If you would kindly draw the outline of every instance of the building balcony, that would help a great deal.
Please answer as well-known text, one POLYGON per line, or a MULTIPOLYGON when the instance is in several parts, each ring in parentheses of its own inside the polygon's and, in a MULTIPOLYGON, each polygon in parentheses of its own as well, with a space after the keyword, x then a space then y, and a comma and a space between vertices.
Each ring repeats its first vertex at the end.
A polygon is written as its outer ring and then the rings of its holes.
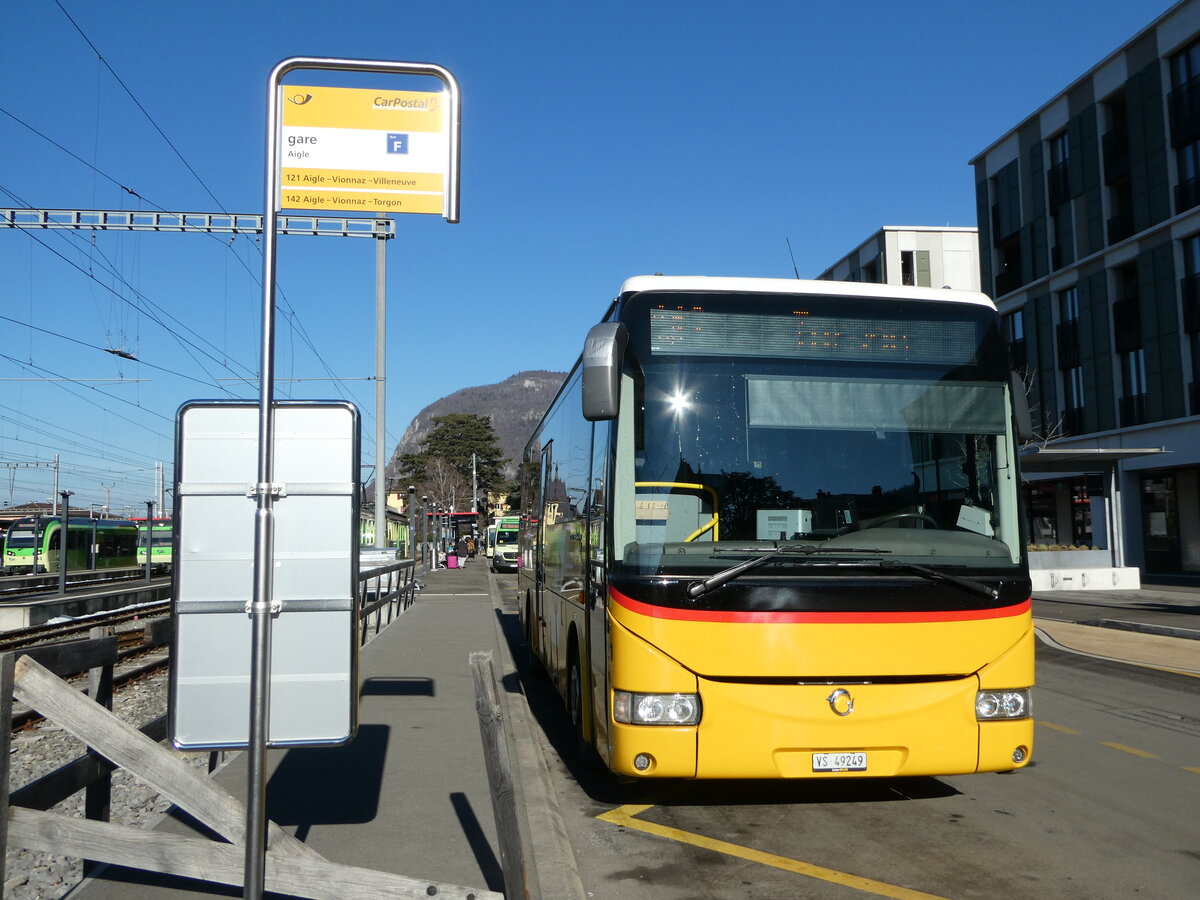
POLYGON ((1183 320, 1185 332, 1190 334, 1200 332, 1200 273, 1193 273, 1180 278, 1180 290, 1182 301, 1183 320))
POLYGON ((1062 369, 1071 369, 1080 366, 1080 354, 1078 336, 1077 320, 1074 319, 1060 323, 1056 326, 1056 343, 1058 355, 1058 367, 1062 369))
POLYGON ((1009 341, 1009 347, 1010 363, 1013 370, 1020 370, 1026 367, 1028 360, 1026 342, 1024 338, 1009 341))
POLYGON ((1020 288, 1023 282, 1019 267, 1012 267, 997 274, 995 278, 996 292, 996 297, 1001 297, 1013 292, 1020 288))
POLYGON ((1114 339, 1114 345, 1117 353, 1127 353, 1142 347, 1140 305, 1137 296, 1115 301, 1112 308, 1114 339))
POLYGON ((1178 148, 1194 142, 1200 138, 1200 75, 1171 91, 1168 96, 1169 114, 1172 147, 1178 148))
POLYGON ((1121 179, 1130 173, 1129 136, 1126 128, 1116 128, 1103 135, 1102 142, 1104 161, 1104 179, 1106 184, 1110 184, 1121 179))
POLYGON ((1193 178, 1178 182, 1174 189, 1175 201, 1175 212, 1179 214, 1200 204, 1200 179, 1193 178))
POLYGON ((1068 170, 1068 164, 1065 160, 1049 168, 1047 175, 1047 189, 1049 202, 1052 209, 1060 207, 1070 199, 1070 194, 1068 170))
POLYGON ((1110 245, 1115 244, 1131 236, 1134 232, 1134 225, 1132 213, 1124 212, 1107 219, 1107 238, 1110 245))
POLYGON ((1063 415, 1063 429, 1066 435, 1080 435, 1086 433, 1083 408, 1073 408, 1064 410, 1063 415))
POLYGON ((1120 397, 1120 421, 1121 427, 1129 427, 1144 424, 1146 420, 1146 393, 1120 397))
POLYGON ((1185 276, 1180 281, 1182 304, 1182 315, 1185 333, 1194 334, 1200 331, 1200 273, 1185 276))

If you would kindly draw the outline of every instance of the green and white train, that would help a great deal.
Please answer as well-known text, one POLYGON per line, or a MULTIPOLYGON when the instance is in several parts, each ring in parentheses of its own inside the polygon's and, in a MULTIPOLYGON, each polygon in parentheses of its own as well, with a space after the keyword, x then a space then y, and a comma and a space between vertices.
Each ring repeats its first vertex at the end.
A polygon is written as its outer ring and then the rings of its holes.
MULTIPOLYGON (((129 520, 80 518, 71 517, 66 529, 67 571, 136 566, 139 531, 137 523, 129 520)), ((60 556, 64 543, 62 517, 38 517, 19 518, 8 527, 4 546, 3 573, 9 575, 52 573, 60 570, 60 556)))

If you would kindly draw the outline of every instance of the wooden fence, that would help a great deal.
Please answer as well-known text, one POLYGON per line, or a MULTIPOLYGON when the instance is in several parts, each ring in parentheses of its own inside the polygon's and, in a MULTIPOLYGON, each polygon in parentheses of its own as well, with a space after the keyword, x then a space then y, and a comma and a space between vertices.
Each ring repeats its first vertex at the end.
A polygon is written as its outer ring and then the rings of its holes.
MULTIPOLYGON (((112 714, 113 669, 118 655, 117 637, 109 635, 0 654, 0 723, 11 723, 14 699, 31 707, 86 744, 87 753, 10 794, 8 788, 12 729, 0 728, 0 885, 4 880, 5 850, 9 843, 29 849, 235 886, 242 884, 245 863, 244 832, 246 818, 243 803, 161 744, 166 732, 166 715, 135 729, 112 714), (111 772, 122 767, 230 843, 110 824, 111 772), (83 819, 47 812, 51 807, 80 791, 85 791, 83 819), (88 672, 86 696, 63 679, 88 672)), ((446 900, 503 900, 502 894, 333 863, 275 825, 268 822, 266 861, 266 890, 310 898, 442 898, 446 900)), ((360 636, 365 643, 370 616, 377 634, 386 610, 388 624, 413 602, 417 586, 412 559, 363 573, 360 579, 360 636)), ((150 640, 169 641, 169 629, 160 622, 148 626, 150 640)))

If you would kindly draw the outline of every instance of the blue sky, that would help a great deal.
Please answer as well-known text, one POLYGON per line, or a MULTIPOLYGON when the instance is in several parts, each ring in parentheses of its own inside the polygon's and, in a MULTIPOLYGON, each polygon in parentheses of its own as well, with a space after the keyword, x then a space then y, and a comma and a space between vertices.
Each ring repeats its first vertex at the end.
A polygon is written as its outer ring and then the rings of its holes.
MULTIPOLYGON (((0 88, 0 207, 262 212, 266 77, 278 60, 298 55, 435 62, 452 70, 462 86, 462 222, 452 226, 433 216, 401 216, 388 250, 388 451, 421 407, 462 387, 493 383, 524 369, 566 370, 624 277, 653 273, 792 277, 789 238, 801 277, 814 277, 883 225, 975 225, 971 158, 1164 12, 1166 0, 1006 0, 1002 2, 605 2, 287 2, 132 0, 9 3, 5 16, 5 77, 0 88)), ((0 462, 61 461, 60 483, 78 507, 108 501, 116 512, 152 497, 155 461, 172 465, 174 413, 185 400, 257 395, 261 257, 253 240, 170 234, 32 232, 0 229, 0 462)), ((276 362, 281 397, 352 399, 363 411, 363 463, 374 462, 374 241, 287 236, 278 243, 281 302, 276 362)), ((0 504, 47 498, 53 489, 49 469, 5 467, 0 504)), ((377 85, 300 72, 291 83, 377 85)), ((384 81, 397 89, 433 90, 435 83, 384 81)))

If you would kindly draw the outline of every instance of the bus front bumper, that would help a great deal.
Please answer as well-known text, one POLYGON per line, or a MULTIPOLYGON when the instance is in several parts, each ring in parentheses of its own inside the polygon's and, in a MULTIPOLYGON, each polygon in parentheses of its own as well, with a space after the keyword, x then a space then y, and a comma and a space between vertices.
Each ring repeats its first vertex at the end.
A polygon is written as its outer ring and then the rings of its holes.
POLYGON ((973 676, 951 681, 899 684, 762 685, 696 679, 703 710, 700 725, 689 727, 645 726, 610 723, 610 766, 616 773, 635 777, 778 778, 881 777, 958 774, 1010 770, 1027 764, 1033 747, 1033 719, 977 722, 974 704, 980 681, 973 676))

